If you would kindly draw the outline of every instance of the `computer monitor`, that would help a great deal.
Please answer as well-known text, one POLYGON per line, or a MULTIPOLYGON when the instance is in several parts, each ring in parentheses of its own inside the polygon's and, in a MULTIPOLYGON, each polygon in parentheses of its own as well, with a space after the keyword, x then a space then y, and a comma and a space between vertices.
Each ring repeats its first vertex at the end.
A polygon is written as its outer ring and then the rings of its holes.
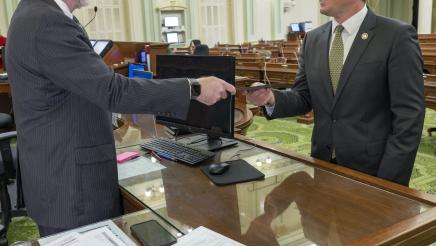
MULTIPOLYGON (((174 118, 157 116, 156 121, 167 126, 172 126, 193 132, 207 134, 207 143, 203 142, 193 146, 210 150, 215 150, 238 143, 232 139, 227 138, 234 138, 234 105, 235 103, 234 96, 228 96, 227 99, 222 100, 211 106, 207 106, 196 101, 191 102, 188 115, 186 120, 182 120, 174 118)), ((158 55, 156 59, 157 75, 157 79, 176 78, 197 78, 207 76, 215 76, 224 80, 233 85, 235 84, 235 58, 230 56, 196 56, 174 55, 158 55)))
POLYGON ((308 32, 312 30, 313 28, 313 23, 310 21, 306 21, 308 22, 305 22, 304 28, 305 26, 304 31, 307 32, 308 32))
POLYGON ((306 33, 313 29, 313 23, 311 21, 307 21, 305 22, 301 22, 300 21, 299 26, 301 30, 301 31, 306 33))
POLYGON ((180 26, 179 21, 179 17, 164 17, 164 26, 167 27, 176 27, 180 26))
POLYGON ((167 43, 179 43, 179 39, 178 34, 177 32, 170 32, 172 33, 167 33, 166 35, 167 39, 167 43))
POLYGON ((128 77, 131 78, 133 77, 135 71, 145 71, 146 69, 145 65, 141 64, 129 63, 128 66, 128 77))
POLYGON ((153 77, 153 73, 149 71, 146 71, 146 65, 142 64, 129 63, 128 68, 128 74, 129 78, 137 78, 152 79, 153 77))
POLYGON ((96 53, 102 57, 104 57, 107 53, 112 47, 113 46, 113 42, 110 40, 96 40, 94 45, 93 48, 96 53))
POLYGON ((294 32, 300 32, 300 28, 298 23, 292 23, 291 26, 291 31, 294 32))

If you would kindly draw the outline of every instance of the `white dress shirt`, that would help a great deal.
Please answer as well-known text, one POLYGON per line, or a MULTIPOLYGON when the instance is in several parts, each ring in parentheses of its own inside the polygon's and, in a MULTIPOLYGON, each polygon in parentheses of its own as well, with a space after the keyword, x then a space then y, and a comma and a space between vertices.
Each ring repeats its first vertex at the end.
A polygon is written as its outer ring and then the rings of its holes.
MULTIPOLYGON (((360 11, 342 23, 342 25, 344 29, 342 33, 342 38, 344 46, 344 64, 350 51, 352 45, 361 26, 367 14, 368 10, 367 6, 365 5, 360 11)), ((330 51, 334 40, 334 36, 335 36, 334 32, 339 23, 334 19, 333 18, 332 25, 330 44, 330 51)))
MULTIPOLYGON (((351 17, 342 23, 344 29, 342 33, 342 37, 344 45, 344 64, 350 51, 352 45, 361 26, 367 14, 368 10, 366 4, 361 10, 351 17)), ((339 23, 333 18, 332 24, 330 44, 330 51, 334 40, 334 32, 339 23)), ((272 115, 274 109, 274 105, 270 106, 265 106, 266 111, 268 115, 272 115)))
POLYGON ((66 3, 62 0, 54 0, 56 4, 60 7, 64 14, 70 18, 71 19, 73 19, 73 15, 66 3))

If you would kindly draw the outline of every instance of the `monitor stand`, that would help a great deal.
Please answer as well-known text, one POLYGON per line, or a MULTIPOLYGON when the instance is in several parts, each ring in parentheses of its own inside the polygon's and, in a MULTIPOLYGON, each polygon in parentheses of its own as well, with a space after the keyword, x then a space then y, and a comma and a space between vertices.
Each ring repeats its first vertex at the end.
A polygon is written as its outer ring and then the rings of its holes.
MULTIPOLYGON (((200 134, 196 136, 200 142, 189 145, 191 146, 210 151, 214 151, 231 146, 236 145, 238 142, 236 140, 232 139, 218 137, 210 136, 212 135, 207 135, 207 139, 205 139, 205 136, 206 135, 200 134), (201 139, 204 139, 204 141, 201 141, 201 139)), ((197 140, 193 140, 194 143, 197 140)))

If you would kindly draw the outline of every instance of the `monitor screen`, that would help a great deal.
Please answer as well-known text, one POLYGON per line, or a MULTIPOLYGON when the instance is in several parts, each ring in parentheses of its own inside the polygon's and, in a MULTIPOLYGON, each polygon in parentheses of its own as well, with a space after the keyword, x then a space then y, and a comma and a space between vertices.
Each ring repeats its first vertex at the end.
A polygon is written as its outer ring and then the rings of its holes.
POLYGON ((293 23, 292 22, 291 27, 292 32, 300 32, 300 28, 298 23, 293 23))
POLYGON ((140 59, 139 59, 141 63, 147 63, 147 54, 145 50, 142 50, 140 53, 140 59))
POLYGON ((179 43, 178 33, 174 32, 170 33, 168 33, 166 34, 167 38, 167 43, 179 43))
MULTIPOLYGON (((175 78, 197 78, 207 76, 215 76, 224 80, 233 85, 235 84, 235 58, 230 56, 196 56, 174 55, 158 55, 156 62, 158 79, 175 78)), ((214 137, 220 137, 233 138, 234 132, 234 96, 229 96, 228 98, 217 103, 211 106, 207 106, 196 101, 191 101, 189 112, 186 120, 164 117, 156 117, 157 122, 167 125, 189 130, 193 132, 204 133, 214 137)))
POLYGON ((139 64, 129 63, 128 68, 128 77, 130 78, 134 77, 134 73, 138 71, 145 71, 146 69, 145 65, 141 64, 139 64))
POLYGON ((94 46, 96 44, 96 40, 90 40, 91 45, 94 46))
POLYGON ((179 23, 179 17, 165 17, 164 20, 164 26, 167 27, 176 27, 180 26, 179 23))
POLYGON ((112 48, 112 41, 110 40, 97 40, 93 47, 93 48, 96 53, 102 57, 104 57, 108 51, 112 48))
POLYGON ((309 21, 305 23, 304 27, 304 31, 307 32, 311 31, 313 28, 313 23, 309 21))

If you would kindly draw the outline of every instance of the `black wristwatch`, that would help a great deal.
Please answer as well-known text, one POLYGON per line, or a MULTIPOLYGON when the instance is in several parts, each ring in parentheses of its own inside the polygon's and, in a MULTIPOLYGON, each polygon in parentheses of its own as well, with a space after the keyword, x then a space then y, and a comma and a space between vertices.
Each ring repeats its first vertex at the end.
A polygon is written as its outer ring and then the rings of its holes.
POLYGON ((190 85, 191 95, 191 100, 195 100, 201 93, 201 86, 198 80, 199 79, 195 79, 189 78, 188 79, 190 85))

